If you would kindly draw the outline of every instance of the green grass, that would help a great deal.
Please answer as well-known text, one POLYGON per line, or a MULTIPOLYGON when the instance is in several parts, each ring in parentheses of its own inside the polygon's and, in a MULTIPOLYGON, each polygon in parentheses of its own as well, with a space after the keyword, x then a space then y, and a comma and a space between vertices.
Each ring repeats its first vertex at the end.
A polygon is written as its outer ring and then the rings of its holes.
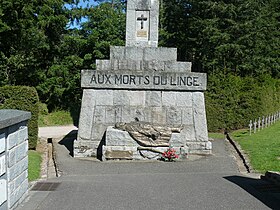
POLYGON ((254 134, 254 133, 250 136, 248 130, 239 130, 232 132, 231 137, 239 143, 241 147, 249 157, 252 166, 256 171, 263 172, 270 170, 273 171, 280 171, 280 122, 277 123, 254 134))
POLYGON ((41 154, 39 152, 31 150, 29 150, 28 153, 28 179, 29 181, 33 181, 39 178, 40 178, 41 163, 42 159, 41 154))
POLYGON ((64 125, 68 125, 73 124, 73 120, 71 116, 70 112, 66 111, 57 111, 44 115, 40 114, 39 117, 39 127, 50 126, 64 125))
POLYGON ((225 139, 225 135, 222 133, 208 133, 208 135, 210 138, 217 139, 225 139))

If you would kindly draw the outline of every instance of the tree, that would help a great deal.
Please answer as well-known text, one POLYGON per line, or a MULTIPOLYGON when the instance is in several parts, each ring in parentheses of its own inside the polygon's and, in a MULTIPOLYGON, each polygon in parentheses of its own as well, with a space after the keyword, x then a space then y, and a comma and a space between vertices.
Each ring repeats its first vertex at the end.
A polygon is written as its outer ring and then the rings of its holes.
POLYGON ((125 35, 125 14, 122 7, 113 7, 108 3, 103 3, 91 9, 91 11, 88 15, 88 21, 82 24, 82 28, 80 34, 83 36, 87 43, 84 49, 84 68, 93 68, 95 63, 95 59, 109 59, 109 46, 120 46, 124 45, 125 35))
POLYGON ((279 2, 273 0, 264 2, 260 0, 255 1, 251 0, 240 1, 226 0, 221 0, 217 1, 207 0, 200 1, 194 0, 177 0, 167 1, 163 0, 161 24, 161 37, 164 39, 161 43, 165 45, 178 47, 179 58, 185 60, 192 61, 195 71, 211 72, 215 71, 230 72, 243 76, 250 75, 257 75, 265 73, 269 73, 279 78, 279 2), (183 6, 188 4, 192 5, 191 10, 185 10, 190 7, 183 6))

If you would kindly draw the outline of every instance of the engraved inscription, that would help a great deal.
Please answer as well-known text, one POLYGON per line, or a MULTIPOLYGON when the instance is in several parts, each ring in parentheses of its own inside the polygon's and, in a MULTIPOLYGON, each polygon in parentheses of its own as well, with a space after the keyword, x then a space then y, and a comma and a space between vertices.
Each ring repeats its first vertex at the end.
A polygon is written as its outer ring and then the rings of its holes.
POLYGON ((167 85, 176 86, 198 86, 202 85, 199 82, 199 77, 195 76, 177 76, 163 75, 165 76, 159 75, 153 75, 121 74, 114 74, 104 73, 93 71, 95 73, 91 76, 90 80, 90 84, 94 85, 98 84, 99 85, 103 84, 124 85, 134 85, 141 86, 146 85, 163 86, 167 85))

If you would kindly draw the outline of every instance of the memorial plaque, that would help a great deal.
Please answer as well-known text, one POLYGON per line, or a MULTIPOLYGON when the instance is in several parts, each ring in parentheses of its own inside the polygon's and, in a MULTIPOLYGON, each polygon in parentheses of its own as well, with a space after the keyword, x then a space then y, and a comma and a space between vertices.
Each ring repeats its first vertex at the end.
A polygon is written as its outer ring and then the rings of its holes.
POLYGON ((132 160, 133 158, 133 153, 132 151, 128 151, 112 150, 114 151, 107 150, 105 153, 105 158, 108 159, 119 159, 132 160))

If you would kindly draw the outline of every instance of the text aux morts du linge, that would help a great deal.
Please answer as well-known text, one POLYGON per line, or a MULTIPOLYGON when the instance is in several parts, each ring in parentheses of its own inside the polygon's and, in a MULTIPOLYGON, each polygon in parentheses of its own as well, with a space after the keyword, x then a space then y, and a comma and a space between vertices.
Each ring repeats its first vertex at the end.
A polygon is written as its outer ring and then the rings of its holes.
POLYGON ((157 85, 186 86, 200 86, 199 77, 195 76, 185 76, 172 74, 172 75, 168 74, 158 75, 151 75, 129 74, 120 74, 108 73, 97 72, 95 71, 91 78, 90 84, 95 85, 93 84, 100 85, 104 84, 115 85, 137 85, 135 86, 141 85, 139 86, 146 85, 157 85))

